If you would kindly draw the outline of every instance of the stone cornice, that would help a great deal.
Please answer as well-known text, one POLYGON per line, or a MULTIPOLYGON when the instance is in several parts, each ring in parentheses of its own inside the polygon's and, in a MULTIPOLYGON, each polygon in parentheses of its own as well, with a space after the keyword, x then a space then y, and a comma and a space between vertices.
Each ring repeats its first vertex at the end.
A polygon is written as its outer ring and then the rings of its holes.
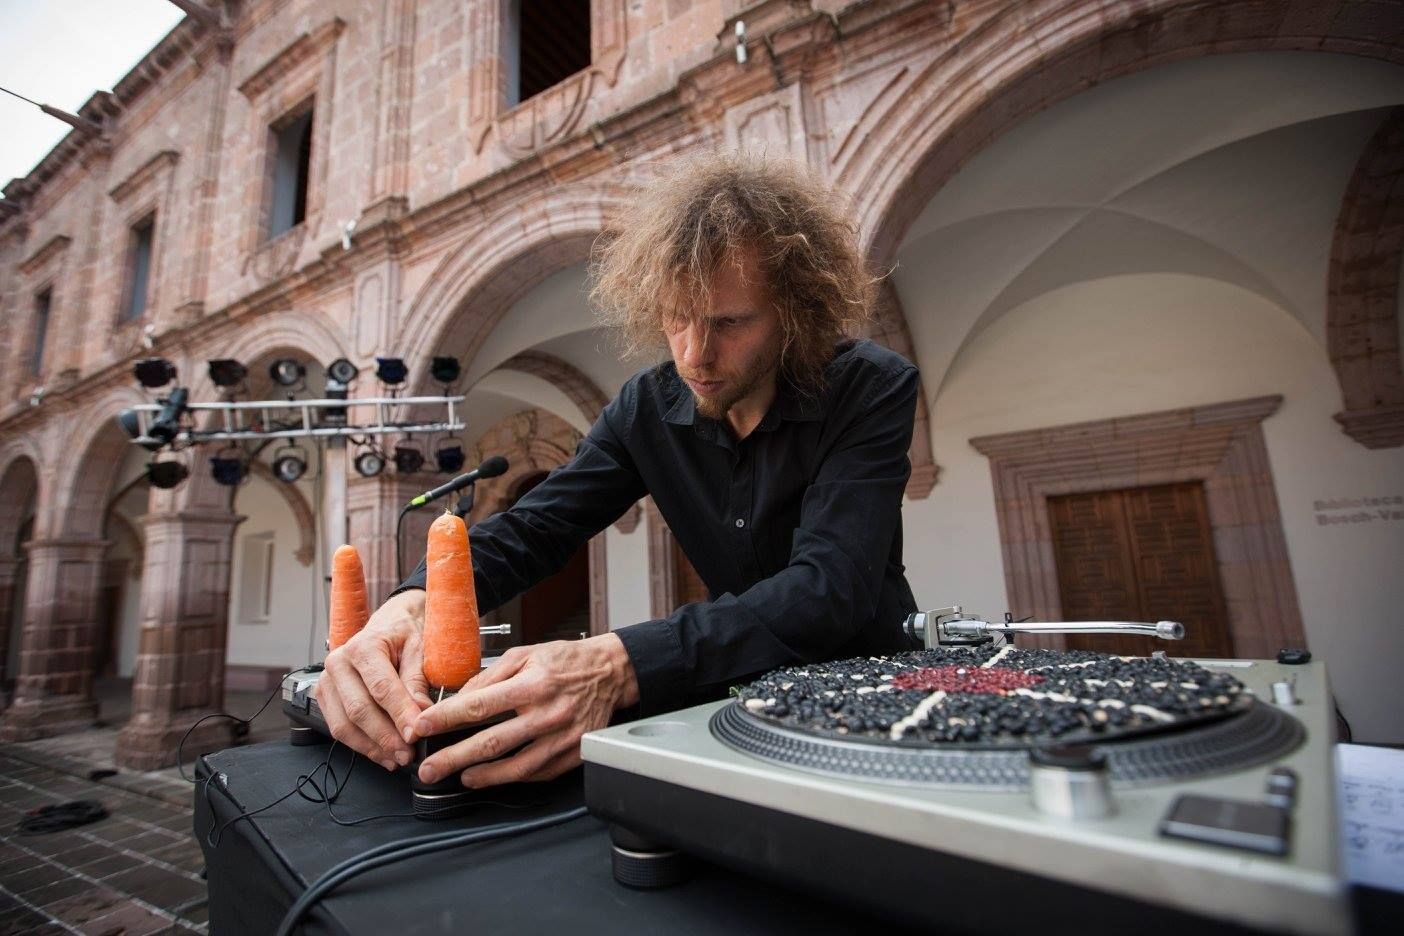
MULTIPOLYGON (((708 60, 682 73, 673 87, 634 104, 450 194, 396 219, 383 213, 364 228, 358 228, 350 252, 332 244, 305 266, 241 297, 182 328, 157 336, 163 346, 196 344, 217 339, 252 316, 308 301, 330 286, 353 278, 356 270, 390 256, 404 256, 508 204, 569 179, 588 179, 635 158, 637 154, 678 148, 678 143, 717 121, 725 109, 779 88, 785 75, 797 76, 800 63, 809 68, 816 55, 835 55, 833 37, 855 35, 893 15, 930 6, 913 0, 878 1, 842 11, 837 18, 824 13, 796 15, 790 4, 783 4, 791 18, 777 17, 772 33, 751 37, 754 55, 750 66, 737 66, 732 47, 725 47, 708 60)), ((333 19, 298 38, 238 86, 245 96, 253 95, 322 50, 346 28, 343 20, 333 19)), ((107 365, 47 398, 44 405, 72 400, 125 377, 132 360, 124 359, 107 365)), ((0 429, 11 431, 39 414, 25 408, 0 421, 0 429)))
POLYGON ((146 184, 159 173, 173 167, 179 161, 179 154, 172 150, 165 150, 158 153, 140 167, 134 171, 124 180, 109 190, 109 197, 119 202, 126 200, 131 194, 146 184))
POLYGON ((981 454, 991 458, 1013 458, 1028 454, 1045 461, 1051 449, 1070 446, 1080 450, 1092 445, 1126 442, 1141 437, 1155 438, 1169 432, 1214 427, 1223 428, 1257 424, 1277 411, 1283 399, 1279 394, 1234 401, 1119 418, 1101 419, 1028 431, 1018 431, 972 438, 969 443, 981 454))
POLYGON ((237 86, 240 93, 251 101, 255 100, 270 88, 280 79, 305 63, 319 58, 345 29, 345 21, 335 17, 313 30, 303 32, 290 44, 237 86))
POLYGON ((52 237, 47 242, 19 264, 18 268, 20 273, 26 276, 32 275, 46 265, 69 247, 73 241, 69 236, 59 234, 52 237))
POLYGON ((1334 415, 1334 419, 1339 423, 1346 434, 1366 448, 1375 449, 1389 448, 1404 445, 1404 405, 1380 406, 1371 409, 1346 411, 1334 415))
MULTIPOLYGON (((210 30, 188 15, 151 49, 114 87, 112 92, 97 91, 78 109, 78 114, 108 128, 143 95, 158 85, 161 78, 201 56, 206 47, 212 45, 228 47, 231 35, 228 30, 210 30)), ((108 133, 96 134, 86 133, 75 129, 66 134, 25 177, 10 180, 3 188, 6 197, 22 203, 58 176, 70 163, 84 155, 92 144, 106 145, 108 133)))

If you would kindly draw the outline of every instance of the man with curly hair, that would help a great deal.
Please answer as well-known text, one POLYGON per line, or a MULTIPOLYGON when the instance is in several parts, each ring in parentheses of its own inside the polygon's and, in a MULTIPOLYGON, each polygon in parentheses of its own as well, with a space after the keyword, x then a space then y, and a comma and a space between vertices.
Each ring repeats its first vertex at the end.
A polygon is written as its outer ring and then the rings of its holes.
POLYGON ((419 769, 425 783, 458 773, 466 787, 552 778, 580 763, 579 737, 618 716, 666 711, 724 696, 729 687, 775 667, 907 648, 900 623, 916 606, 903 570, 900 514, 918 387, 917 369, 890 350, 851 337, 871 316, 876 284, 832 195, 797 166, 739 156, 714 156, 685 166, 645 191, 600 243, 593 266, 595 304, 633 352, 666 348, 672 360, 634 375, 604 411, 570 461, 508 509, 470 531, 478 606, 488 612, 559 569, 580 546, 649 494, 708 589, 711 600, 682 606, 669 616, 586 639, 512 648, 450 699, 432 705, 420 666, 424 565, 377 611, 361 634, 328 656, 318 698, 335 737, 388 768, 409 763, 413 740, 515 711, 516 715, 428 758, 419 769))

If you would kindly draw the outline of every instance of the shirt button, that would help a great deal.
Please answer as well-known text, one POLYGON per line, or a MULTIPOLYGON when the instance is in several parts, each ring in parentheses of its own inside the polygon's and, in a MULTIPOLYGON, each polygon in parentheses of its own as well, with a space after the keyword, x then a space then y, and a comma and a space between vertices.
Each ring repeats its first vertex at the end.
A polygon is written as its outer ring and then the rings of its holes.
POLYGON ((735 520, 735 525, 737 529, 744 528, 745 524, 745 520, 740 518, 735 520))

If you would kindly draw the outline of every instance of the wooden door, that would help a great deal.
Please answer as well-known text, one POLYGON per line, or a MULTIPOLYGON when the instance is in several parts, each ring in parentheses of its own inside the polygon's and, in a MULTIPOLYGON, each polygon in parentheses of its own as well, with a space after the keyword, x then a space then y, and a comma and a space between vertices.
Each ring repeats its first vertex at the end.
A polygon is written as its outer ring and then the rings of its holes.
POLYGON ((677 541, 673 539, 672 547, 674 570, 675 608, 690 603, 709 601, 709 592, 699 575, 686 557, 677 541))
POLYGON ((1068 647, 1142 656, 1161 648, 1172 656, 1233 657, 1233 647, 1220 587, 1202 484, 1193 482, 1048 498, 1048 505, 1064 620, 1180 621, 1186 628, 1186 640, 1171 643, 1148 637, 1100 635, 1068 638, 1068 647))

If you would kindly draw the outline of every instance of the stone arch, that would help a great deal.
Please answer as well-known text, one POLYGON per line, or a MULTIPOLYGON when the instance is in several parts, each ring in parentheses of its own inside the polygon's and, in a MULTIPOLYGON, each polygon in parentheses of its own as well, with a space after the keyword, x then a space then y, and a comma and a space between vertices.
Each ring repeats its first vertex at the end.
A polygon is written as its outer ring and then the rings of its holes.
MULTIPOLYGON (((289 310, 264 316, 228 336, 222 337, 220 351, 209 355, 234 359, 247 363, 280 351, 291 350, 310 356, 324 365, 340 357, 349 357, 349 341, 341 328, 319 311, 289 310)), ((191 399, 207 400, 216 398, 217 391, 204 368, 204 359, 192 356, 186 363, 192 373, 199 373, 198 378, 190 381, 191 399)))
MULTIPOLYGON (((607 396, 589 377, 569 363, 555 356, 535 351, 526 351, 516 355, 499 365, 498 369, 508 369, 530 374, 552 383, 575 403, 588 423, 593 424, 599 417, 608 400, 607 396)), ((641 507, 637 502, 615 523, 615 527, 626 533, 631 533, 637 527, 641 513, 641 507)))
MULTIPOLYGON (((439 264, 424 289, 411 303, 405 319, 407 325, 396 343, 407 361, 426 361, 441 347, 463 348, 462 365, 467 373, 478 350, 515 301, 554 272, 588 259, 592 243, 631 194, 628 187, 616 184, 572 185, 550 190, 528 204, 508 207, 476 227, 473 234, 439 264)), ((432 382, 422 367, 415 372, 415 392, 431 389, 432 382)))
MULTIPOLYGON (((347 356, 347 342, 335 325, 318 312, 297 312, 289 311, 268 317, 240 333, 237 340, 220 354, 252 366, 282 353, 310 359, 324 365, 337 358, 347 356)), ((189 480, 173 493, 172 501, 179 509, 232 510, 236 489, 222 486, 214 482, 204 464, 193 451, 188 457, 189 480)), ((209 379, 207 373, 202 373, 191 389, 192 400, 212 400, 218 398, 218 390, 209 379)), ((203 424, 211 424, 208 417, 203 424)))
POLYGON ((25 578, 28 568, 20 541, 27 522, 35 515, 40 487, 37 454, 24 440, 13 440, 0 453, 0 489, 5 495, 0 501, 0 676, 11 677, 9 651, 13 630, 21 622, 14 612, 25 591, 25 578))
POLYGON ((1029 116, 1094 85, 1154 66, 1216 53, 1252 51, 1311 51, 1348 53, 1404 64, 1404 30, 1376 5, 1357 0, 1346 0, 1330 11, 1312 0, 1233 0, 1209 5, 1193 0, 1147 0, 1143 3, 1109 5, 1092 0, 1036 0, 1006 7, 961 43, 955 44, 910 77, 898 76, 889 108, 859 121, 863 134, 835 178, 844 189, 864 195, 859 201, 859 223, 871 258, 880 269, 890 265, 909 228, 931 197, 969 160, 993 140, 1029 116))
POLYGON ((26 518, 36 512, 41 483, 38 452, 25 439, 14 439, 0 451, 0 491, 4 491, 4 497, 0 499, 0 561, 19 558, 15 551, 19 532, 26 518))
POLYGON ((107 415, 103 418, 87 421, 75 417, 75 433, 71 450, 80 454, 63 465, 56 487, 56 526, 61 537, 96 540, 100 537, 113 480, 113 466, 120 465, 131 441, 116 422, 115 415, 121 408, 146 403, 146 398, 133 388, 119 385, 100 397, 88 410, 107 415))
POLYGON ((1348 185, 1336 226, 1329 268, 1327 307, 1328 352, 1342 390, 1344 410, 1335 417, 1348 435, 1370 449, 1404 445, 1404 375, 1401 365, 1398 313, 1401 257, 1404 252, 1404 106, 1392 110, 1365 148, 1348 185))
MULTIPOLYGON (((580 434, 561 418, 544 410, 532 409, 509 416, 487 430, 479 441, 474 454, 475 460, 480 462, 487 451, 500 452, 507 456, 510 467, 504 475, 483 482, 469 520, 476 522, 507 508, 524 480, 543 471, 549 471, 569 461, 580 438, 580 434)), ((608 586, 605 535, 603 531, 588 541, 590 634, 601 634, 609 631, 607 598, 608 586)), ((582 388, 594 386, 581 374, 582 388)), ((565 367, 574 372, 570 365, 560 362, 565 367)))
POLYGON ((476 522, 504 509, 512 499, 512 494, 525 477, 544 470, 548 471, 568 461, 580 437, 578 432, 561 418, 545 410, 531 408, 506 417, 485 431, 476 444, 472 458, 481 463, 487 452, 501 453, 508 459, 509 469, 500 476, 480 482, 478 493, 470 520, 476 522))
MULTIPOLYGON (((926 498, 936 483, 941 469, 935 460, 931 432, 931 424, 924 388, 918 395, 909 458, 912 468, 905 492, 908 497, 917 500, 926 498)), ((916 352, 899 296, 890 279, 884 279, 880 287, 874 319, 870 326, 868 337, 916 363, 916 352)))
POLYGON ((538 351, 526 351, 516 355, 499 365, 499 369, 515 370, 538 377, 554 385, 575 403, 586 420, 592 424, 597 420, 608 400, 604 393, 588 376, 561 358, 538 351))

